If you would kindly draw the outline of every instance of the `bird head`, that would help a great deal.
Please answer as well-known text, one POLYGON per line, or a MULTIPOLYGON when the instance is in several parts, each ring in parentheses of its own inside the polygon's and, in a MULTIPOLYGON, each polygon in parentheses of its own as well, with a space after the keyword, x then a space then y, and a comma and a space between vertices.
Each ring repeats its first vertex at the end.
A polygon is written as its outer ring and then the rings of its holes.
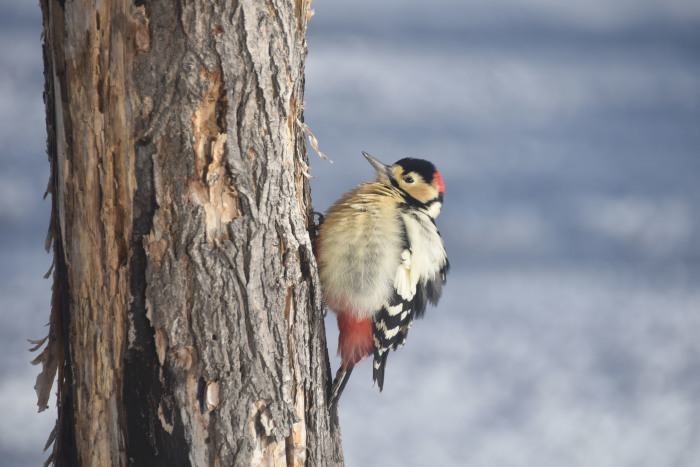
POLYGON ((377 181, 388 185, 392 185, 402 190, 419 202, 427 205, 438 204, 437 215, 445 192, 444 183, 442 177, 433 164, 427 160, 415 158, 404 158, 389 166, 384 164, 366 152, 362 152, 365 157, 375 169, 378 177, 377 181))

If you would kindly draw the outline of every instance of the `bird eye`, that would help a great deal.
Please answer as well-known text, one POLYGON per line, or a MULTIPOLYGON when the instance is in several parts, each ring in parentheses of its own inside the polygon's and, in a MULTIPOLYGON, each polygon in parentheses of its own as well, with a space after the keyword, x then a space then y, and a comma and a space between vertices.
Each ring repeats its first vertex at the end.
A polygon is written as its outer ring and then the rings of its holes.
POLYGON ((406 176, 403 178, 404 182, 409 183, 414 183, 414 181, 413 177, 409 176, 406 176))

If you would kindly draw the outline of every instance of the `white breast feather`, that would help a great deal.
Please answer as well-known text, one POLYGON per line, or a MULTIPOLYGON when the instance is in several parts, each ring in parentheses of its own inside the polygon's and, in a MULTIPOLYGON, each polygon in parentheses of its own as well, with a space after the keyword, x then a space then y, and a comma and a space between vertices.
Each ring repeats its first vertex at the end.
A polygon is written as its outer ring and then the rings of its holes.
POLYGON ((359 201, 349 206, 356 212, 350 217, 347 211, 342 214, 343 222, 329 222, 323 226, 326 230, 323 247, 323 261, 325 265, 320 271, 325 296, 329 306, 334 309, 350 306, 346 311, 352 312, 359 317, 371 317, 382 307, 393 292, 394 277, 401 253, 401 226, 395 217, 395 207, 389 204, 385 205, 377 203, 371 198, 363 199, 358 196, 359 201))

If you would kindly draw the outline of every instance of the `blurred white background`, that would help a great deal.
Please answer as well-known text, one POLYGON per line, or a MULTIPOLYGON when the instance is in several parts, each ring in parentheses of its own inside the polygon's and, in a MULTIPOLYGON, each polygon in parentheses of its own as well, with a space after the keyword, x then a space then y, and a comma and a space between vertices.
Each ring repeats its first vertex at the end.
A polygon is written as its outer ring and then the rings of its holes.
MULTIPOLYGON (((305 118, 333 165, 310 153, 314 207, 324 211, 341 193, 372 177, 373 171, 360 155, 363 149, 388 164, 406 155, 431 159, 444 176, 447 194, 439 224, 453 265, 441 303, 412 328, 406 347, 389 356, 384 393, 372 388, 369 362, 356 369, 339 405, 347 465, 508 467, 512 466, 689 467, 700 465, 700 49, 700 2, 677 0, 596 0, 565 2, 538 0, 419 1, 314 0, 315 15, 309 23, 305 118)), ((55 418, 55 408, 37 415, 33 384, 38 369, 30 366, 27 339, 45 336, 51 282, 41 279, 51 262, 42 248, 51 206, 41 199, 48 179, 42 94, 41 15, 35 0, 0 5, 0 414, 0 455, 3 465, 36 466, 45 458, 41 451, 55 418)), ((327 320, 330 347, 334 354, 337 333, 333 314, 327 320)))

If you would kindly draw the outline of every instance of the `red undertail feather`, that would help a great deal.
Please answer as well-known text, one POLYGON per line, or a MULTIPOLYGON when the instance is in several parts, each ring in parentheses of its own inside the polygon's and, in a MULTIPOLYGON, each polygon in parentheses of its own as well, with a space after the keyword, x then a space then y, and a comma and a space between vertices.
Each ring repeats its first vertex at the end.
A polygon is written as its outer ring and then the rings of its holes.
POLYGON ((340 333, 339 337, 338 352, 341 355, 343 368, 348 370, 365 357, 371 354, 373 350, 373 344, 372 323, 370 319, 355 319, 350 313, 337 313, 338 326, 340 333))

